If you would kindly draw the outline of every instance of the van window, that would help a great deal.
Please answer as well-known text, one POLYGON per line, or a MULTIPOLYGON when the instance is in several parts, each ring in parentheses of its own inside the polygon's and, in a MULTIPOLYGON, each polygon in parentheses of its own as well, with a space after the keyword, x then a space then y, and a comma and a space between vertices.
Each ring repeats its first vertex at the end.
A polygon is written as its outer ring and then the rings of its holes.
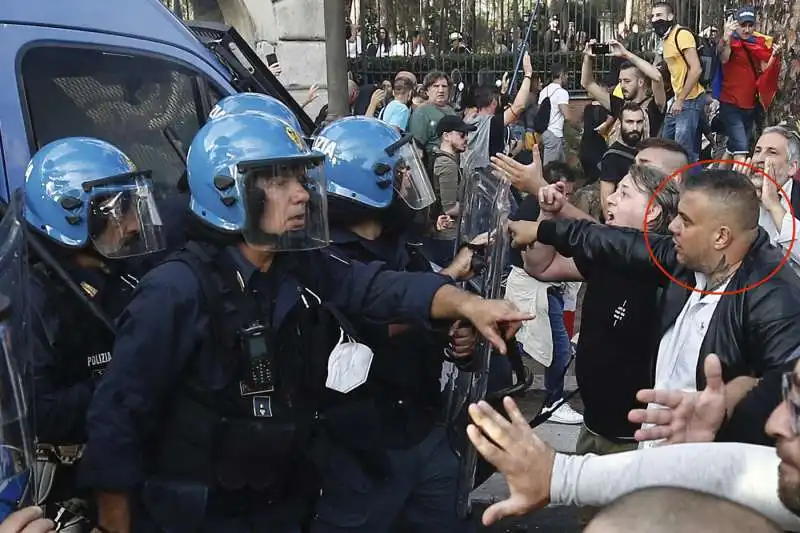
MULTIPOLYGON (((171 126, 187 150, 204 117, 199 101, 196 74, 180 65, 161 59, 70 47, 35 47, 24 55, 21 65, 21 76, 28 108, 30 133, 35 150, 56 139, 71 136, 87 136, 106 140, 119 148, 131 158, 140 170, 151 170, 160 196, 173 192, 185 168, 164 135, 164 129, 171 126)), ((219 94, 209 87, 209 99, 212 107, 219 98, 219 94)))

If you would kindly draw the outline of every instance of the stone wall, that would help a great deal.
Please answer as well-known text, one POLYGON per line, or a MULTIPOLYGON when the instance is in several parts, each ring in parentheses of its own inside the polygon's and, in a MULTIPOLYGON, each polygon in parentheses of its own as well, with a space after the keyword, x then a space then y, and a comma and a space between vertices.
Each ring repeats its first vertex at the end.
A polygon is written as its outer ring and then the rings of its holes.
POLYGON ((305 101, 308 89, 316 82, 320 88, 319 98, 305 109, 313 119, 327 101, 326 82, 325 45, 323 14, 323 0, 218 0, 225 21, 235 27, 255 48, 263 60, 267 54, 275 52, 283 70, 279 79, 300 104, 305 101))

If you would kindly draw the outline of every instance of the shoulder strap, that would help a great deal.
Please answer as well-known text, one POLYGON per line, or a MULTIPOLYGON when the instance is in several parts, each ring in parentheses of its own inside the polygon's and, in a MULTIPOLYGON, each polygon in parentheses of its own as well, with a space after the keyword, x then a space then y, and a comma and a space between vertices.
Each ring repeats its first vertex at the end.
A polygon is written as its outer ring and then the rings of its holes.
POLYGON ((607 154, 613 154, 621 156, 634 162, 635 158, 636 157, 628 152, 613 148, 609 148, 605 153, 603 156, 604 159, 607 154))
POLYGON ((199 284, 203 295, 202 304, 209 315, 212 337, 219 346, 224 345, 222 327, 220 323, 222 295, 218 288, 212 266, 216 261, 220 251, 214 247, 205 245, 191 240, 182 249, 165 260, 165 263, 175 261, 183 263, 190 268, 199 284))

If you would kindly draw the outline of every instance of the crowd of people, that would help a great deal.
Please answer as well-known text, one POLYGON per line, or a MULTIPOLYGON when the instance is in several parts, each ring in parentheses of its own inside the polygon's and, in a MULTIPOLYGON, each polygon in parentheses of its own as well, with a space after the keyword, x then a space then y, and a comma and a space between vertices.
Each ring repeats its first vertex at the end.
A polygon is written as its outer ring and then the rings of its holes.
MULTIPOLYGON (((594 101, 583 112, 582 177, 569 165, 564 122, 575 119, 566 87, 571 72, 555 61, 545 84, 536 79, 530 57, 522 53, 520 84, 513 88, 507 74, 498 83, 462 88, 442 72, 396 74, 390 86, 365 93, 350 82, 351 116, 330 120, 324 108, 309 139, 286 104, 260 93, 238 93, 218 101, 186 152, 185 190, 158 198, 149 172, 102 138, 70 137, 48 143, 35 154, 26 168, 20 220, 29 242, 30 274, 24 297, 30 307, 39 502, 59 504, 58 530, 297 533, 423 531, 469 532, 475 525, 456 510, 460 465, 452 442, 441 378, 445 363, 469 373, 479 336, 492 345, 500 362, 511 346, 546 366, 544 413, 551 422, 582 425, 575 455, 558 454, 536 436, 512 399, 504 399, 505 416, 484 401, 470 406, 467 435, 480 454, 507 478, 511 496, 486 510, 484 524, 553 504, 582 506, 586 531, 800 531, 800 330, 791 326, 800 313, 800 249, 794 248, 800 165, 800 132, 785 124, 761 125, 758 115, 769 107, 781 43, 757 32, 755 8, 744 6, 729 18, 711 57, 695 33, 679 24, 669 3, 658 1, 651 11, 660 54, 652 64, 615 39, 603 44, 620 61, 615 81, 599 83, 591 75, 598 42, 586 41, 580 82, 594 101), (465 243, 460 229, 470 188, 480 179, 511 184, 504 299, 487 299, 457 286, 480 273, 479 252, 499 240, 493 230, 465 243), (709 127, 726 137, 724 162, 697 164, 709 127), (568 403, 563 382, 573 357, 584 410, 580 414, 568 403), (581 318, 574 332, 564 316, 576 308, 581 318)), ((49 531, 56 525, 35 508, 7 515, 0 532, 49 531)), ((491 369, 504 384, 512 371, 499 363, 491 369)), ((23 499, 3 492, 4 503, 23 499)))

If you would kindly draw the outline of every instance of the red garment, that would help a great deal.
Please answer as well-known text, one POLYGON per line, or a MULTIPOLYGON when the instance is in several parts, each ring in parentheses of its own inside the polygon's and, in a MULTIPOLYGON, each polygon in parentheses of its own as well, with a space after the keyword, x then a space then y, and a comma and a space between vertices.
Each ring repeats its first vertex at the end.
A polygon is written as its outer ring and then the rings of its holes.
POLYGON ((733 105, 742 109, 753 109, 756 104, 756 94, 768 97, 768 103, 762 98, 762 103, 766 108, 774 97, 777 86, 777 77, 780 67, 780 63, 776 61, 778 72, 774 73, 774 83, 770 84, 763 74, 773 76, 774 66, 765 73, 761 73, 761 63, 769 61, 771 55, 772 39, 768 36, 755 32, 747 41, 732 37, 730 41, 731 54, 728 62, 722 65, 723 73, 720 101, 733 105), (767 94, 761 95, 762 89, 767 94))

